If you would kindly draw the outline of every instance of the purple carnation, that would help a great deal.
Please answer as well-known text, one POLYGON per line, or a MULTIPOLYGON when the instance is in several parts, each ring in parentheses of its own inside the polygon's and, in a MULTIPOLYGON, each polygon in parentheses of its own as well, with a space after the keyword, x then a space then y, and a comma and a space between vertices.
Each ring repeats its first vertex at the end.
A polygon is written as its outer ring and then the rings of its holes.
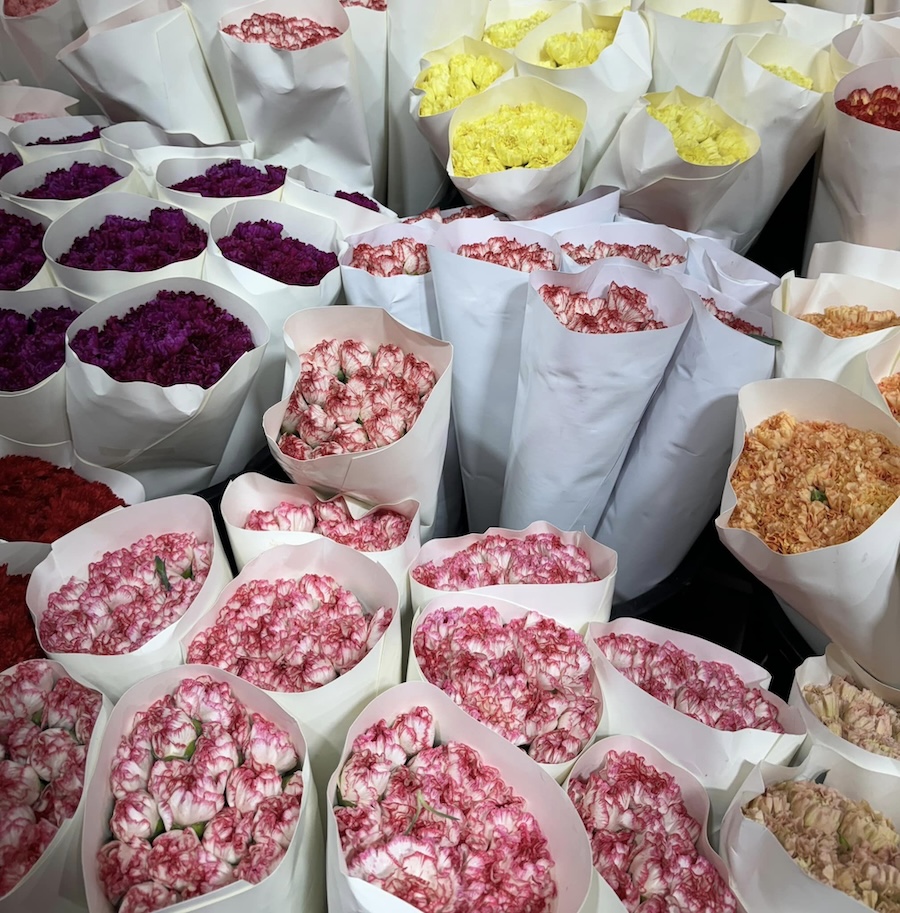
POLYGON ((109 215, 99 227, 92 228, 88 234, 75 239, 70 249, 59 257, 59 264, 68 267, 91 270, 115 269, 130 272, 141 272, 159 269, 172 263, 195 258, 206 248, 207 232, 189 221, 182 210, 160 208, 153 209, 147 220, 109 215))
POLYGON ((82 361, 103 368, 112 379, 122 382, 144 381, 163 386, 192 383, 207 389, 217 382, 241 356, 255 347, 251 332, 242 321, 216 305, 212 299, 190 292, 176 292, 163 290, 151 301, 130 310, 122 317, 110 317, 102 328, 91 327, 80 330, 71 342, 71 348, 82 361))
POLYGON ((46 174, 43 183, 18 194, 22 198, 68 201, 89 197, 123 178, 116 170, 106 165, 94 165, 80 162, 76 162, 67 168, 57 169, 46 174))
POLYGON ((65 334, 70 323, 79 316, 78 312, 68 307, 42 307, 29 317, 9 309, 0 309, 0 390, 10 392, 25 390, 41 382, 63 366, 65 355, 65 334))
POLYGON ((372 211, 379 212, 379 206, 376 202, 359 192, 354 192, 338 191, 333 195, 337 198, 345 200, 354 204, 372 211))
POLYGON ((79 143, 99 139, 101 127, 99 125, 94 127, 90 130, 80 135, 70 135, 56 139, 52 139, 48 137, 42 137, 32 142, 27 144, 28 146, 47 145, 59 145, 79 143))
POLYGON ((265 173, 236 159, 230 159, 222 163, 213 165, 200 175, 188 178, 171 186, 172 190, 197 193, 204 197, 221 198, 252 196, 266 194, 276 190, 284 184, 287 171, 286 167, 265 165, 265 173))
POLYGON ((45 261, 42 245, 45 229, 40 223, 36 223, 22 217, 0 210, 0 290, 17 290, 29 283, 39 272, 45 261))
POLYGON ((0 178, 21 165, 22 161, 18 155, 12 152, 0 153, 0 178))
POLYGON ((291 237, 283 237, 283 224, 264 219, 254 222, 243 222, 237 224, 230 235, 219 239, 218 245, 224 257, 232 261, 287 285, 312 286, 318 285, 326 274, 338 266, 337 256, 291 237))

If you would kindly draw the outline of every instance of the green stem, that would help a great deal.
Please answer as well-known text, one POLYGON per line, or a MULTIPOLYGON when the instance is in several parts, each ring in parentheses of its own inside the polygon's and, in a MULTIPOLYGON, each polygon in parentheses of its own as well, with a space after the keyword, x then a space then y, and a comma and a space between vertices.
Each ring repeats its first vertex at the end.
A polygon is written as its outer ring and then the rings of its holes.
POLYGON ((766 344, 776 347, 782 347, 782 341, 774 338, 759 334, 746 334, 751 338, 755 339, 766 344))
POLYGON ((160 556, 155 556, 155 571, 161 581, 163 587, 166 592, 171 591, 171 584, 168 577, 164 563, 160 556))
POLYGON ((417 809, 413 818, 405 832, 407 836, 411 834, 423 811, 426 810, 439 817, 450 820, 458 821, 458 818, 450 814, 441 812, 429 804, 420 790, 416 792, 416 799, 417 809))

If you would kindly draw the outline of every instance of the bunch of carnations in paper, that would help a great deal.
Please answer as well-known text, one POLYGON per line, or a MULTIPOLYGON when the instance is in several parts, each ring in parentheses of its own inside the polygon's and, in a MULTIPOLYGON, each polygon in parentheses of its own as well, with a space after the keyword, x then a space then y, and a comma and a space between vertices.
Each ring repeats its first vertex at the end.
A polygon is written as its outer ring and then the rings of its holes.
POLYGON ((293 482, 342 493, 372 503, 393 503, 412 498, 420 503, 423 538, 427 538, 435 517, 438 490, 444 462, 449 421, 451 345, 408 329, 379 307, 309 308, 290 317, 283 328, 288 345, 287 375, 294 384, 291 396, 267 410, 262 422, 269 450, 293 482))
POLYGON ((226 474, 240 467, 222 462, 229 439, 260 365, 270 335, 264 319, 257 310, 235 294, 203 280, 157 280, 119 293, 93 306, 70 325, 67 336, 66 373, 68 415, 76 448, 86 460, 123 469, 138 477, 153 497, 201 489, 210 484, 218 471, 226 474))
POLYGON ((740 391, 733 458, 716 525, 721 542, 780 600, 844 650, 874 678, 892 686, 900 685, 896 659, 890 646, 895 631, 900 638, 900 612, 896 606, 894 573, 900 547, 900 427, 890 413, 833 382, 814 379, 777 379, 748 384, 740 391), (759 486, 759 478, 771 478, 774 471, 775 487, 759 486))
POLYGON ((772 678, 763 667, 711 642, 635 619, 624 619, 590 625, 586 638, 605 699, 601 733, 626 734, 647 739, 672 758, 695 773, 710 796, 715 827, 750 767, 766 758, 776 763, 788 763, 805 738, 806 729, 797 711, 766 689, 772 678))
POLYGON ((52 223, 47 233, 46 250, 50 274, 57 284, 95 302, 154 279, 200 278, 208 242, 208 226, 195 216, 180 209, 138 194, 110 192, 83 201, 52 223))
POLYGON ((390 913, 416 909, 426 913, 445 913, 480 909, 540 913, 574 913, 590 909, 591 853, 574 809, 555 782, 514 746, 473 719, 436 688, 422 681, 398 686, 374 699, 351 725, 339 764, 328 784, 326 884, 331 912, 390 913))
POLYGON ((91 115, 89 116, 64 116, 30 119, 15 126, 9 132, 9 136, 25 163, 31 162, 62 153, 97 151, 101 149, 99 131, 110 123, 106 117, 91 115))
POLYGON ((12 201, 0 198, 0 291, 21 291, 45 288, 54 284, 43 248, 43 239, 51 220, 12 201))
POLYGON ((579 757, 565 785, 566 792, 578 812, 590 842, 600 897, 600 910, 641 913, 744 913, 729 885, 729 877, 723 860, 712 851, 706 834, 710 802, 698 779, 644 742, 629 736, 614 736, 595 744, 579 757))
POLYGON ((210 609, 231 576, 208 503, 194 495, 182 495, 143 503, 108 513, 53 541, 49 555, 34 569, 26 596, 42 645, 50 658, 63 662, 72 673, 116 699, 141 678, 181 663, 179 637, 210 609))
POLYGON ((363 554, 322 538, 304 545, 283 545, 270 549, 247 564, 204 615, 183 634, 182 643, 187 662, 218 666, 264 690, 302 724, 316 777, 323 786, 333 770, 349 725, 370 699, 402 680, 402 649, 398 589, 388 572, 363 554))
POLYGON ((418 613, 413 624, 407 681, 424 680, 438 687, 471 716, 519 748, 561 783, 577 756, 596 738, 603 707, 599 684, 584 639, 572 628, 554 618, 566 615, 565 611, 543 615, 502 599, 469 594, 439 596, 418 613))
POLYGON ((565 230, 555 234, 554 238, 560 246, 566 263, 573 272, 588 266, 599 260, 617 258, 634 261, 655 269, 668 269, 680 273, 684 272, 688 253, 687 241, 666 226, 637 222, 619 222, 600 227, 593 225, 565 230))
POLYGON ((0 674, 0 777, 0 828, 4 837, 0 849, 0 908, 5 910, 84 909, 84 897, 80 861, 81 826, 84 812, 83 789, 97 762, 101 739, 111 708, 101 693, 72 680, 61 664, 40 658, 18 663, 0 674))
POLYGON ((54 90, 9 83, 0 86, 0 133, 5 135, 18 124, 34 119, 44 120, 67 116, 66 108, 76 104, 78 99, 54 90))
POLYGON ((88 787, 81 856, 90 913, 150 913, 170 907, 222 910, 292 908, 321 912, 325 898, 320 873, 323 853, 321 827, 310 749, 298 723, 269 697, 237 677, 207 666, 188 665, 156 674, 131 687, 113 709, 100 749, 96 769, 88 787))
POLYGON ((25 597, 31 569, 30 563, 15 556, 0 565, 0 620, 4 633, 0 641, 0 671, 8 669, 20 662, 33 659, 43 658, 44 654, 40 647, 25 597))
POLYGON ((0 132, 0 179, 11 171, 21 166, 22 162, 22 158, 17 152, 13 144, 6 135, 0 132))
POLYGON ((629 445, 692 316, 691 302, 673 275, 638 265, 599 261, 576 274, 541 272, 531 274, 523 324, 518 387, 512 424, 499 526, 519 529, 540 518, 562 529, 583 528, 593 536, 611 495, 629 445))

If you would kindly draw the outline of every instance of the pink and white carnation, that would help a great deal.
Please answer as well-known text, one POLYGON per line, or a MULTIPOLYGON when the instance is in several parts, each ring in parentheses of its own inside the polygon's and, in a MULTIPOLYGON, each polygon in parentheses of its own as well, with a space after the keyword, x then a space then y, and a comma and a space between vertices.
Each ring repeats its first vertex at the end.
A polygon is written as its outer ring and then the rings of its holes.
POLYGON ((394 443, 411 430, 437 380, 435 373, 428 363, 392 344, 382 344, 373 352, 359 340, 322 340, 300 358, 300 376, 291 395, 282 423, 278 446, 285 455, 302 460, 337 454, 369 451, 394 443))
POLYGON ((78 652, 99 655, 118 655, 133 652, 182 617, 198 594, 206 579, 212 558, 212 543, 201 543, 192 533, 169 533, 158 536, 147 536, 124 549, 105 553, 100 560, 89 565, 87 579, 72 577, 61 589, 49 595, 47 609, 41 619, 38 632, 44 649, 58 653, 78 652))
MULTIPOLYGON (((281 578, 274 580, 252 580, 239 587, 221 609, 212 625, 196 635, 187 648, 188 662, 218 666, 268 691, 294 693, 310 691, 324 685, 354 668, 380 640, 393 618, 394 609, 386 606, 369 613, 355 596, 329 576, 307 573, 299 578, 281 578)), ((247 743, 251 750, 284 766, 285 761, 275 743, 262 735, 247 743)))
POLYGON ((295 51, 304 50, 340 36, 341 32, 338 28, 318 23, 306 17, 287 17, 275 12, 255 13, 238 24, 229 25, 223 28, 223 32, 245 43, 264 43, 278 50, 295 51))
POLYGON ((156 882, 147 882, 131 887, 122 900, 118 908, 118 913, 149 913, 180 902, 182 898, 178 893, 156 882))
POLYGON ((658 700, 712 728, 731 732, 746 729, 758 729, 776 733, 785 731, 778 717, 778 709, 765 695, 761 689, 746 685, 733 667, 725 663, 702 661, 669 641, 661 645, 636 635, 611 633, 596 639, 596 644, 609 662, 630 681, 658 700))
POLYGON ((589 245, 578 244, 571 242, 561 244, 562 250, 579 265, 586 266, 600 259, 619 257, 634 260, 655 269, 664 268, 684 263, 687 257, 674 253, 664 253, 658 248, 649 244, 632 245, 621 243, 609 243, 598 240, 589 245))
POLYGON ((586 292, 573 290, 565 286, 543 285, 538 293, 563 326, 575 332, 597 335, 645 331, 666 328, 666 324, 656 318, 653 309, 649 306, 647 294, 638 289, 611 282, 606 297, 590 298, 586 292))
POLYGON ((422 276, 431 271, 426 244, 409 237, 403 237, 387 243, 373 245, 364 242, 356 245, 353 249, 349 266, 366 271, 374 276, 385 278, 400 276, 422 276))
POLYGON ((733 313, 727 310, 720 308, 713 297, 701 297, 701 300, 708 311, 720 322, 745 335, 754 335, 761 336, 765 335, 763 327, 755 325, 738 317, 733 313))
POLYGON ((528 273, 538 270, 558 270, 555 254, 536 242, 530 244, 526 244, 515 239, 502 236, 496 236, 486 241, 460 245, 456 252, 460 256, 492 263, 519 271, 528 273))

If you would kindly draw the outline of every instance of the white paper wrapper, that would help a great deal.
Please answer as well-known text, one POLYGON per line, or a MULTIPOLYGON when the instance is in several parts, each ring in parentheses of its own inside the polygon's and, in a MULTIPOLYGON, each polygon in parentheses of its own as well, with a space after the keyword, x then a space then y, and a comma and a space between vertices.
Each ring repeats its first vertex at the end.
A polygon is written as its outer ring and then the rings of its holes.
POLYGON ((106 19, 123 12, 134 5, 134 0, 74 0, 80 12, 85 25, 89 28, 98 24, 106 19))
MULTIPOLYGON (((98 301, 145 283, 159 279, 173 282, 187 278, 199 279, 206 251, 190 259, 176 262, 157 270, 142 272, 131 272, 120 270, 89 270, 61 265, 58 261, 71 247, 76 238, 88 235, 91 229, 102 225, 108 214, 147 220, 154 208, 172 209, 177 208, 142 195, 127 193, 110 193, 88 198, 58 219, 49 227, 44 239, 44 249, 47 256, 48 284, 55 282, 79 295, 98 301)), ((190 212, 185 212, 187 220, 207 232, 209 226, 190 212)))
POLYGON ((513 106, 534 103, 572 117, 583 124, 587 115, 587 103, 579 97, 532 75, 507 80, 489 87, 481 93, 465 100, 456 108, 450 121, 449 132, 451 156, 447 163, 447 172, 455 186, 467 199, 494 208, 516 220, 530 219, 547 214, 575 200, 581 190, 581 174, 584 152, 585 132, 583 128, 572 151, 557 164, 542 169, 514 168, 472 177, 457 177, 451 164, 455 132, 461 124, 493 114, 503 105, 513 106))
POLYGON ((120 192, 141 192, 142 186, 131 165, 101 151, 90 150, 82 152, 64 152, 25 164, 9 172, 0 179, 0 193, 27 209, 55 219, 77 206, 85 197, 73 200, 43 199, 33 199, 21 195, 25 192, 41 185, 50 172, 69 168, 76 163, 111 167, 121 175, 119 179, 91 196, 120 192))
POLYGON ((241 880, 202 897, 184 901, 165 908, 173 913, 215 909, 216 913, 241 913, 249 908, 266 909, 289 909, 293 906, 311 913, 324 913, 324 891, 320 872, 323 859, 322 826, 312 765, 315 759, 306 734, 292 717, 265 693, 222 670, 202 665, 188 665, 159 672, 131 687, 113 709, 100 750, 94 774, 87 786, 81 858, 89 913, 114 913, 115 908, 106 898, 98 877, 97 852, 110 838, 109 821, 114 805, 108 775, 119 741, 131 728, 136 713, 146 709, 155 701, 173 692, 183 679, 207 675, 217 682, 226 682, 237 698, 252 712, 257 712, 287 732, 302 761, 303 796, 297 828, 285 855, 272 873, 257 886, 241 880))
POLYGON ((340 492, 370 503, 392 503, 412 498, 421 504, 422 539, 428 539, 435 517, 438 487, 444 462, 450 411, 450 374, 453 346, 410 330, 379 308, 309 308, 288 318, 284 329, 287 358, 284 399, 266 411, 262 422, 269 448, 279 465, 294 482, 333 492, 340 492), (412 429, 398 441, 385 447, 361 453, 341 454, 302 461, 287 457, 278 447, 277 442, 289 395, 299 376, 299 356, 324 339, 359 339, 374 352, 381 343, 392 343, 428 362, 437 375, 438 380, 412 429))
POLYGON ((680 18, 686 13, 697 8, 693 0, 645 0, 641 8, 648 20, 653 40, 653 92, 668 92, 677 86, 698 96, 711 95, 719 77, 730 42, 739 35, 761 35, 779 30, 784 13, 768 0, 704 0, 704 8, 719 12, 723 20, 722 24, 690 21, 680 18))
POLYGON ((627 600, 643 595, 674 572, 715 513, 730 460, 738 392, 744 384, 772 377, 776 349, 720 323, 700 300, 700 296, 714 298, 718 307, 761 327, 765 335, 772 335, 771 318, 754 311, 696 281, 683 276, 678 279, 690 293, 694 317, 681 339, 663 379, 643 417, 596 535, 619 553, 619 568, 616 583, 616 599, 627 600))
MULTIPOLYGON (((857 15, 831 11, 820 4, 813 6, 787 0, 787 2, 776 2, 772 5, 785 14, 778 31, 785 36, 828 51, 835 36, 857 23, 860 19, 857 15)), ((830 0, 822 0, 823 4, 830 0)))
POLYGON ((600 735, 628 735, 649 740, 664 754, 696 776, 708 793, 712 809, 712 831, 716 831, 734 794, 754 766, 767 759, 777 763, 788 763, 805 739, 806 731, 798 712, 766 689, 771 678, 765 669, 737 654, 703 639, 631 618, 623 618, 603 624, 591 624, 586 639, 598 674, 605 703, 600 735), (726 732, 708 726, 659 701, 630 681, 609 662, 596 645, 596 639, 609 634, 633 634, 659 644, 669 641, 703 661, 719 662, 731 665, 748 687, 763 689, 765 698, 778 708, 778 718, 785 730, 784 734, 754 729, 726 732))
MULTIPOLYGON (((302 725, 305 734, 314 774, 325 798, 324 784, 335 769, 348 728, 370 700, 402 680, 400 611, 395 611, 393 619, 379 641, 354 668, 319 688, 305 693, 264 692, 302 725)), ((398 595, 396 585, 387 570, 362 554, 323 538, 301 545, 280 545, 263 553, 247 564, 202 616, 183 633, 181 641, 184 656, 197 635, 214 624, 222 608, 241 586, 251 581, 301 577, 305 574, 320 574, 333 577, 339 585, 351 591, 363 606, 373 612, 383 606, 397 609, 398 595)))
POLYGON ((44 137, 56 140, 71 136, 82 135, 96 126, 105 127, 109 124, 108 118, 97 115, 86 116, 63 116, 35 120, 15 125, 9 131, 9 137, 25 164, 63 153, 76 153, 101 150, 100 140, 89 140, 77 143, 31 145, 44 137))
POLYGON ((766 762, 751 772, 736 794, 723 823, 721 834, 720 847, 747 913, 794 913, 801 909, 817 910, 823 913, 861 913, 869 907, 810 877, 795 863, 771 832, 761 824, 744 817, 741 808, 771 785, 789 780, 814 780, 839 791, 850 799, 867 801, 876 810, 895 822, 900 815, 896 777, 863 769, 827 749, 816 746, 801 767, 785 767, 766 762))
POLYGON ((884 24, 867 18, 835 36, 830 47, 830 62, 835 78, 841 79, 856 68, 876 61, 900 56, 900 31, 889 22, 884 24))
POLYGON ((211 607, 219 593, 231 579, 231 573, 216 529, 212 510, 204 500, 191 494, 154 500, 109 512, 55 541, 47 558, 36 567, 29 582, 26 599, 38 632, 50 596, 73 577, 87 579, 88 565, 102 558, 104 554, 130 545, 147 535, 157 536, 173 532, 195 534, 200 542, 212 542, 212 562, 206 579, 195 599, 180 619, 137 649, 127 654, 104 656, 81 653, 47 653, 48 657, 63 663, 70 672, 116 701, 135 683, 162 670, 179 666, 181 662, 180 636, 211 607))
MULTIPOLYGON (((673 264, 662 269, 677 273, 683 273, 686 268, 688 249, 686 240, 665 226, 639 222, 618 222, 599 227, 593 224, 558 232, 553 236, 562 249, 565 244, 585 245, 589 247, 598 240, 608 244, 650 245, 659 249, 661 254, 675 254, 683 258, 683 262, 673 264)), ((586 268, 575 261, 563 248, 563 257, 567 267, 567 272, 576 272, 586 268)), ((627 262, 630 258, 602 258, 627 262)))
POLYGON ((888 338, 874 346, 865 354, 862 369, 862 383, 859 391, 864 398, 886 412, 890 413, 890 408, 878 386, 880 381, 900 371, 898 364, 900 360, 900 334, 891 334, 888 338))
POLYGON ((114 122, 146 120, 166 130, 193 132, 206 143, 218 143, 230 138, 187 11, 178 0, 141 0, 126 10, 99 23, 62 49, 57 56, 62 64, 89 93, 114 122))
POLYGON ((540 217, 517 223, 550 234, 582 227, 587 228, 599 223, 613 223, 619 210, 620 191, 613 187, 598 186, 587 190, 573 201, 556 211, 540 217))
MULTIPOLYGON (((33 81, 27 64, 21 54, 15 42, 0 25, 0 61, 0 74, 4 78, 0 86, 4 87, 10 85, 20 86, 23 79, 27 82, 33 81)), ((3 127, 2 122, 0 122, 0 133, 3 127)))
POLYGON ((599 262, 576 274, 532 273, 523 332, 519 380, 501 512, 501 527, 520 528, 537 519, 545 519, 563 529, 596 530, 642 416, 691 317, 691 305, 686 293, 674 278, 638 265, 599 262), (656 316, 666 324, 665 329, 624 334, 596 335, 574 332, 563 326, 537 292, 546 283, 586 292, 591 297, 605 296, 611 282, 644 291, 656 316))
POLYGON ((687 275, 709 284, 715 290, 721 292, 758 311, 768 313, 772 294, 781 285, 778 277, 715 240, 695 237, 688 240, 688 255, 687 275))
MULTIPOLYGON (((498 769, 504 782, 526 801, 526 810, 536 817, 547 840, 550 854, 556 863, 554 873, 559 892, 553 913, 586 913, 593 908, 590 892, 592 863, 590 849, 577 813, 554 780, 520 750, 470 717, 437 688, 425 682, 409 682, 393 688, 376 698, 363 710, 350 727, 337 768, 329 781, 327 794, 330 802, 336 801, 338 777, 355 738, 379 720, 392 721, 400 714, 420 705, 428 706, 436 722, 436 742, 461 741, 477 751, 485 763, 498 769)), ((333 810, 326 814, 327 843, 326 880, 330 913, 408 913, 409 905, 360 879, 348 876, 333 810)))
POLYGON ((896 288, 900 288, 900 252, 836 241, 814 244, 806 271, 806 279, 817 279, 824 273, 835 273, 863 278, 896 288))
POLYGON ((652 77, 650 36, 647 25, 639 13, 626 10, 620 15, 600 15, 599 11, 578 3, 572 3, 532 30, 516 48, 517 73, 543 79, 584 98, 588 106, 584 132, 585 140, 582 180, 587 180, 627 114, 639 97, 649 89, 652 77), (547 39, 559 33, 581 32, 591 28, 615 29, 615 41, 603 50, 595 62, 587 66, 561 69, 549 68, 540 64, 542 49, 547 39))
POLYGON ((278 50, 264 43, 246 43, 221 31, 227 26, 240 23, 254 13, 285 12, 285 5, 277 0, 262 0, 224 14, 219 23, 219 39, 223 46, 230 78, 227 84, 216 83, 220 95, 232 92, 243 127, 243 134, 254 140, 259 158, 290 166, 302 163, 340 178, 367 194, 375 190, 363 102, 360 91, 353 43, 349 33, 349 18, 338 0, 294 0, 289 13, 340 29, 340 36, 301 51, 278 50))
MULTIPOLYGON (((41 215, 14 202, 0 197, 0 210, 27 220, 33 223, 39 223, 45 227, 45 244, 46 242, 46 230, 50 227, 51 221, 49 217, 41 215)), ((47 260, 38 272, 27 284, 13 291, 20 291, 43 289, 51 287, 55 285, 53 276, 47 260)))
MULTIPOLYGON (((77 106, 79 99, 53 90, 13 84, 5 84, 0 87, 0 133, 7 133, 20 122, 13 119, 16 114, 35 112, 46 114, 51 118, 68 117, 71 108, 77 106)), ((7 46, 0 37, 0 48, 2 52, 4 70, 7 63, 7 54, 17 51, 11 38, 7 46)), ((0 36, 6 37, 0 27, 0 36)))
MULTIPOLYGON (((47 848, 35 864, 13 890, 0 898, 0 912, 5 913, 20 913, 25 910, 48 909, 62 913, 82 913, 86 908, 85 892, 81 866, 81 847, 82 825, 87 805, 87 790, 85 786, 74 815, 62 823, 47 848)), ((84 781, 86 785, 96 768, 101 748, 102 739, 112 708, 108 699, 104 696, 92 733, 85 762, 84 781)), ((59 663, 53 661, 52 666, 57 677, 68 676, 67 670, 59 663)), ((17 667, 12 666, 7 673, 17 667)))
MULTIPOLYGON (((720 540, 749 571, 801 616, 847 650, 853 658, 881 680, 894 686, 900 682, 892 644, 894 636, 900 637, 900 587, 895 572, 900 546, 900 500, 896 501, 872 526, 847 543, 798 554, 780 556, 753 533, 728 526, 737 499, 729 481, 724 490, 720 515, 716 521, 720 540)), ((817 379, 778 379, 746 385, 739 393, 733 460, 729 472, 729 480, 743 446, 744 434, 774 414, 785 410, 800 421, 832 421, 883 434, 895 444, 900 444, 900 427, 893 417, 837 384, 817 379)))
POLYGON ((67 335, 66 362, 67 408, 75 445, 83 457, 101 465, 124 469, 139 478, 152 498, 208 487, 220 466, 229 436, 262 360, 269 333, 264 321, 255 309, 234 294, 201 279, 156 280, 113 296, 93 307, 70 325, 67 335), (103 326, 111 316, 118 316, 153 299, 161 290, 196 293, 210 298, 221 308, 244 322, 250 330, 256 347, 241 356, 219 381, 207 389, 192 383, 164 387, 144 381, 122 382, 113 380, 102 368, 81 361, 71 349, 71 341, 82 327, 103 326))

